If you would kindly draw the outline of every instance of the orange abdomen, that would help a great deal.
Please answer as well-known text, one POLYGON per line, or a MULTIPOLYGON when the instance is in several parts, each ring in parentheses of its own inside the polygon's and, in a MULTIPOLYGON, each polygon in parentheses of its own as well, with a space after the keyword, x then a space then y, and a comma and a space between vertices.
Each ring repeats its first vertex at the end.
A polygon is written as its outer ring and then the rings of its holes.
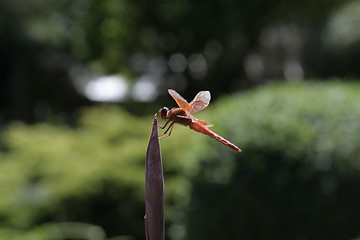
POLYGON ((229 141, 225 139, 219 135, 215 133, 206 127, 200 125, 195 122, 191 122, 189 125, 190 128, 198 132, 202 133, 211 137, 215 139, 225 145, 236 151, 241 152, 242 152, 242 150, 236 146, 236 145, 229 141))

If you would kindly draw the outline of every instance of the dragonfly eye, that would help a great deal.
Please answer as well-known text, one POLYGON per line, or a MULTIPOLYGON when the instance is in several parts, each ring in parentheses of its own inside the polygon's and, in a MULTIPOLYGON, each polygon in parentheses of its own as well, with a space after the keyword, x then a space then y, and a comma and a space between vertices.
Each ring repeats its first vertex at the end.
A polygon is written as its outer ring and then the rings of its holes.
POLYGON ((160 109, 158 113, 159 113, 159 114, 162 118, 166 117, 169 111, 170 110, 166 107, 164 107, 160 109))

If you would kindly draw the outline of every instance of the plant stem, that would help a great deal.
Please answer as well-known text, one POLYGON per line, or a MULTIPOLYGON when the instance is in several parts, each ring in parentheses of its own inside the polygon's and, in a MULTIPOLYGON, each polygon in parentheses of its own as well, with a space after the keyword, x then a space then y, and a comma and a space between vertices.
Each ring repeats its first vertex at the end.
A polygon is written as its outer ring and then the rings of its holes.
POLYGON ((162 163, 160 145, 158 137, 158 126, 156 113, 154 116, 151 135, 150 136, 146 157, 146 187, 145 211, 146 213, 145 218, 145 222, 146 240, 164 240, 164 183, 162 163))

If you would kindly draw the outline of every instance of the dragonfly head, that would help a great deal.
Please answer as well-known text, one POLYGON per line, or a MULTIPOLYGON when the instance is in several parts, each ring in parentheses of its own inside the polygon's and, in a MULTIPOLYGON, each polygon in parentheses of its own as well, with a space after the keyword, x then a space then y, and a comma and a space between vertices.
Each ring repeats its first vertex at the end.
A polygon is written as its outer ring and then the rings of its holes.
POLYGON ((161 108, 158 112, 158 113, 162 119, 167 119, 169 117, 170 111, 167 107, 165 107, 161 108))

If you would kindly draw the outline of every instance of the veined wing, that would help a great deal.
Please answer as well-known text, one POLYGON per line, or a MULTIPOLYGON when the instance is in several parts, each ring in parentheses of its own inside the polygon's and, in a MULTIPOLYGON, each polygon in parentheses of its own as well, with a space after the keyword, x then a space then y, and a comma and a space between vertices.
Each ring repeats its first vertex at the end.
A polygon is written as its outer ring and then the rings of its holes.
POLYGON ((190 113, 194 113, 200 111, 208 106, 211 99, 211 96, 209 91, 200 91, 190 103, 190 113))
POLYGON ((211 124, 203 120, 198 119, 194 119, 194 121, 200 125, 204 126, 205 127, 211 127, 214 125, 212 124, 211 124))
POLYGON ((179 107, 185 111, 188 112, 191 110, 190 104, 178 93, 175 90, 169 89, 168 92, 176 102, 179 107))
POLYGON ((196 118, 190 115, 186 116, 184 116, 178 115, 177 117, 188 119, 190 119, 194 122, 195 122, 200 125, 206 127, 211 127, 214 125, 212 124, 211 124, 203 120, 199 119, 196 118))

